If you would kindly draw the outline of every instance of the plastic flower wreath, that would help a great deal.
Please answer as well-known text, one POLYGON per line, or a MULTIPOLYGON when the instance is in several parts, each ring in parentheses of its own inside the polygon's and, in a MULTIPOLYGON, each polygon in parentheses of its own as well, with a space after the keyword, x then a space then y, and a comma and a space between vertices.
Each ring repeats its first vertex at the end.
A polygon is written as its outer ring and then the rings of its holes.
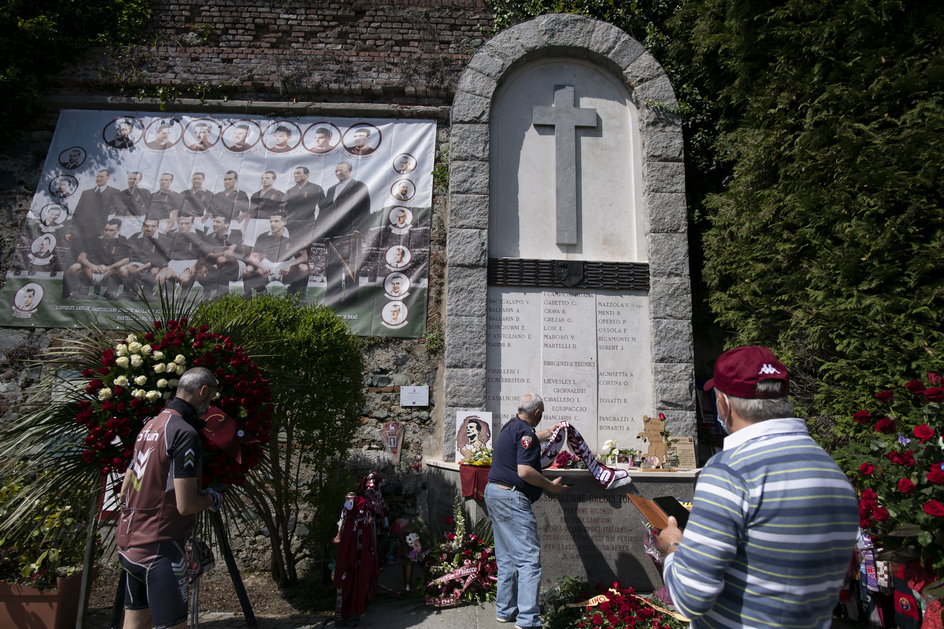
POLYGON ((876 545, 890 552, 889 558, 899 563, 915 561, 938 578, 938 583, 931 588, 944 591, 944 493, 944 448, 941 403, 944 398, 944 378, 935 372, 927 373, 927 383, 914 379, 902 385, 901 389, 881 391, 874 396, 877 402, 873 410, 861 410, 851 415, 858 432, 853 442, 833 453, 860 492, 860 525, 878 538, 876 545))
POLYGON ((131 459, 134 439, 146 420, 160 412, 176 386, 179 377, 189 368, 202 366, 213 370, 219 381, 219 397, 213 404, 238 423, 241 446, 238 457, 234 458, 204 436, 204 486, 239 485, 261 458, 271 427, 271 395, 268 384, 254 363, 232 339, 210 331, 207 326, 193 327, 184 319, 153 322, 150 330, 117 338, 112 345, 100 351, 99 367, 85 367, 81 375, 89 379, 84 388, 84 398, 78 401, 75 421, 87 430, 81 457, 86 463, 99 465, 101 473, 124 472, 131 459))

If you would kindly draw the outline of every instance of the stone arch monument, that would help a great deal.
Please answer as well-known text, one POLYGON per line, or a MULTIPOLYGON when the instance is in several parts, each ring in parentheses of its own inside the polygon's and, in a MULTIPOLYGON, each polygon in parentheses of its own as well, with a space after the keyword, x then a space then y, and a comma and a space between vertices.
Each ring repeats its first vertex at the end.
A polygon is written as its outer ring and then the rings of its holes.
POLYGON ((622 447, 636 447, 643 416, 663 412, 674 435, 694 435, 693 352, 682 134, 673 89, 662 67, 638 42, 613 25, 581 16, 552 14, 515 25, 486 42, 471 59, 460 80, 451 113, 450 176, 446 277, 447 289, 443 453, 450 459, 457 410, 492 411, 496 428, 515 412, 518 397, 529 390, 541 393, 547 402, 546 423, 566 418, 581 430, 592 447, 614 437, 622 447))

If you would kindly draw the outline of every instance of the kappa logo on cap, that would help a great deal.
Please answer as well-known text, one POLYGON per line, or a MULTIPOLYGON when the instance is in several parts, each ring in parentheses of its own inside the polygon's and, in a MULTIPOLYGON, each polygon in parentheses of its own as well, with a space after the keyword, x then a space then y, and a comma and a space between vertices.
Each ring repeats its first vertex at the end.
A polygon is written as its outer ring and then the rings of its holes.
POLYGON ((767 375, 780 374, 781 372, 770 364, 765 362, 761 368, 758 373, 758 375, 767 375))

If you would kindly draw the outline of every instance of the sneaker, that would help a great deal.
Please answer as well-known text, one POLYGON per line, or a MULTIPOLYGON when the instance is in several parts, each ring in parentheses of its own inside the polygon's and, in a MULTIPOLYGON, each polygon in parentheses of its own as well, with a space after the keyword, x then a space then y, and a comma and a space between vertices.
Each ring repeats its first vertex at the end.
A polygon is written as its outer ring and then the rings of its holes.
POLYGON ((499 623, 510 623, 514 622, 515 618, 506 618, 496 617, 496 621, 499 623))
POLYGON ((540 626, 523 626, 515 625, 515 629, 544 629, 540 626))

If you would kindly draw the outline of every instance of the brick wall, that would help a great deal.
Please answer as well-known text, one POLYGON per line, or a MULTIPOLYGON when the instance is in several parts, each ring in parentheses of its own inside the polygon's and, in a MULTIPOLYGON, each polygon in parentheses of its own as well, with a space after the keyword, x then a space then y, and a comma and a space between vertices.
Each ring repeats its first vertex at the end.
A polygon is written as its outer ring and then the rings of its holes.
POLYGON ((391 3, 368 0, 349 2, 326 1, 311 3, 293 0, 282 3, 258 2, 155 0, 153 21, 144 35, 142 44, 113 53, 100 52, 95 60, 61 74, 61 87, 97 91, 121 88, 124 92, 155 85, 174 86, 196 94, 224 91, 228 97, 237 99, 382 102, 400 104, 449 104, 458 77, 469 57, 487 38, 492 22, 482 0, 400 0, 391 3))

